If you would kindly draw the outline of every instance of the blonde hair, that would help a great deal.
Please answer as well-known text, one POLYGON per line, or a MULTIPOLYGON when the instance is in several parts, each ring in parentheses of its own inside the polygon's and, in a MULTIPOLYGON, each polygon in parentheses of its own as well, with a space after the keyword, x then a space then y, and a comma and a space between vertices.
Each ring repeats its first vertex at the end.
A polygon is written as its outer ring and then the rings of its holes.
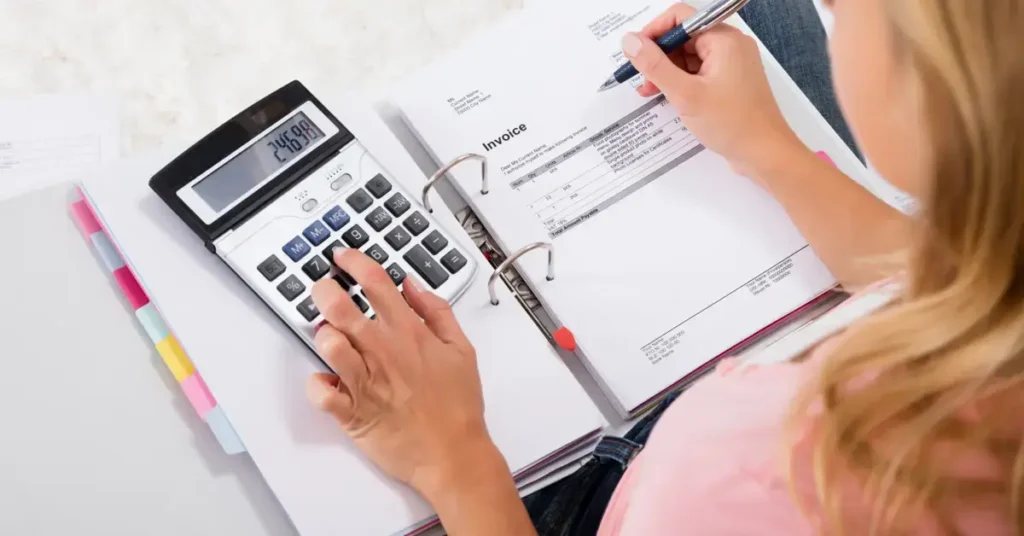
POLYGON ((917 233, 902 269, 905 277, 903 294, 895 304, 852 327, 825 361, 818 376, 795 401, 791 432, 804 435, 810 445, 816 501, 826 533, 841 534, 866 522, 870 534, 911 533, 925 515, 949 533, 957 533, 955 515, 966 508, 1007 515, 1017 535, 1024 532, 1024 216, 1024 0, 883 0, 899 61, 908 66, 919 89, 931 147, 932 181, 921 202, 917 233), (870 508, 870 519, 853 519, 847 483, 857 482, 863 505, 870 508), (957 469, 959 463, 980 458, 992 474, 981 475, 957 469), (810 427, 806 426, 808 414, 815 416, 810 427))

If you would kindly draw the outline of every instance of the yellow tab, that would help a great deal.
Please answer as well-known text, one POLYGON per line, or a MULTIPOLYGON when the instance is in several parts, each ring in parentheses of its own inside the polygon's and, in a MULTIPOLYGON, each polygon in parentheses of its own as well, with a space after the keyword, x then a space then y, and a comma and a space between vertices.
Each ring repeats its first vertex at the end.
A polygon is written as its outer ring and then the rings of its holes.
POLYGON ((170 370, 179 383, 195 373, 195 368, 186 355, 178 342, 172 334, 156 345, 157 350, 166 365, 170 370))

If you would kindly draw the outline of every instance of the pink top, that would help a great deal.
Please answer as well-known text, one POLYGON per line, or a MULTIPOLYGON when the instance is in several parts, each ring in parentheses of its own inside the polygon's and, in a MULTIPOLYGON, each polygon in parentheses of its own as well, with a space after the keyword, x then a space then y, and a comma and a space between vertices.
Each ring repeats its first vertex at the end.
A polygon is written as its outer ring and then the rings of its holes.
MULTIPOLYGON (((715 373, 694 385, 664 413, 645 448, 626 471, 604 516, 598 536, 629 535, 779 535, 794 536, 818 534, 813 516, 805 517, 792 497, 781 451, 784 440, 784 424, 795 393, 835 341, 821 344, 807 361, 750 367, 738 366, 733 359, 722 364, 715 373)), ((956 522, 962 534, 1011 535, 1006 512, 972 512, 957 516, 956 522)), ((813 483, 808 466, 797 468, 797 488, 813 497, 813 483)), ((921 520, 918 534, 940 534, 938 527, 929 520, 921 520)), ((806 444, 796 445, 796 460, 808 460, 800 451, 810 447, 806 444)))

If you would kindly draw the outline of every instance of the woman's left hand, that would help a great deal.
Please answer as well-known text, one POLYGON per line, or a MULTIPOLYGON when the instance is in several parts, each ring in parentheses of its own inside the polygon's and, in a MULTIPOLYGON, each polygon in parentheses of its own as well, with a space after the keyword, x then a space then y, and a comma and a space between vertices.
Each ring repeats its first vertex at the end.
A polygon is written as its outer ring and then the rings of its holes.
POLYGON ((331 413, 360 449, 385 472, 409 484, 427 498, 450 491, 471 463, 496 464, 508 472, 485 427, 481 384, 474 351, 445 300, 421 288, 411 276, 404 281, 404 298, 381 266, 357 250, 344 249, 335 253, 335 263, 360 283, 378 317, 368 320, 338 283, 329 278, 317 282, 312 289, 313 300, 326 322, 318 329, 315 340, 318 353, 337 374, 316 374, 308 383, 308 393, 313 404, 331 413))

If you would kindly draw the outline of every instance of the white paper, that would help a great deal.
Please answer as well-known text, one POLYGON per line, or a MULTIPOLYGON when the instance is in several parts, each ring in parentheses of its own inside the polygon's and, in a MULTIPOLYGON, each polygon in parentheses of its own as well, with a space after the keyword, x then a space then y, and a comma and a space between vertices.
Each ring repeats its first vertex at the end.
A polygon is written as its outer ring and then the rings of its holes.
MULTIPOLYGON (((160 157, 126 163, 84 182, 85 192, 143 286, 224 409, 251 456, 301 534, 305 536, 401 533, 427 522, 433 515, 428 505, 412 491, 383 475, 353 447, 330 417, 311 408, 303 395, 306 378, 323 367, 308 350, 218 258, 206 251, 201 242, 147 186, 148 178, 177 153, 171 152, 160 157)), ((487 294, 487 271, 482 269, 475 282, 455 305, 456 315, 476 349, 484 390, 487 421, 491 435, 517 474, 566 446, 600 432, 605 423, 587 395, 507 289, 499 286, 501 306, 491 306, 487 294)), ((426 179, 364 102, 319 95, 329 108, 409 191, 419 191, 426 179)), ((483 267, 487 263, 440 201, 434 199, 435 216, 483 267)), ((573 448, 574 455, 557 458, 523 482, 533 481, 580 456, 573 448)))
MULTIPOLYGON (((479 169, 466 165, 453 172, 454 183, 508 253, 537 240, 555 243, 557 280, 546 282, 543 256, 527 257, 518 265, 554 319, 574 331, 582 357, 621 411, 628 414, 720 354, 832 288, 836 282, 774 199, 747 179, 733 174, 724 158, 702 148, 661 98, 641 99, 629 85, 599 94, 596 89, 623 60, 619 42, 624 31, 637 30, 672 4, 671 0, 600 0, 589 2, 558 2, 530 9, 497 29, 489 29, 466 46, 409 79, 393 96, 412 129, 440 163, 470 151, 488 156, 491 173, 490 194, 480 193, 479 169)), ((854 180, 867 181, 866 170, 771 56, 762 48, 771 86, 792 127, 813 150, 823 151, 854 180)), ((748 33, 749 29, 736 16, 730 22, 748 33)))
POLYGON ((80 95, 64 95, 57 94, 18 98, 0 99, 0 200, 60 182, 78 179, 99 165, 115 161, 119 152, 118 121, 116 109, 111 100, 80 95))

